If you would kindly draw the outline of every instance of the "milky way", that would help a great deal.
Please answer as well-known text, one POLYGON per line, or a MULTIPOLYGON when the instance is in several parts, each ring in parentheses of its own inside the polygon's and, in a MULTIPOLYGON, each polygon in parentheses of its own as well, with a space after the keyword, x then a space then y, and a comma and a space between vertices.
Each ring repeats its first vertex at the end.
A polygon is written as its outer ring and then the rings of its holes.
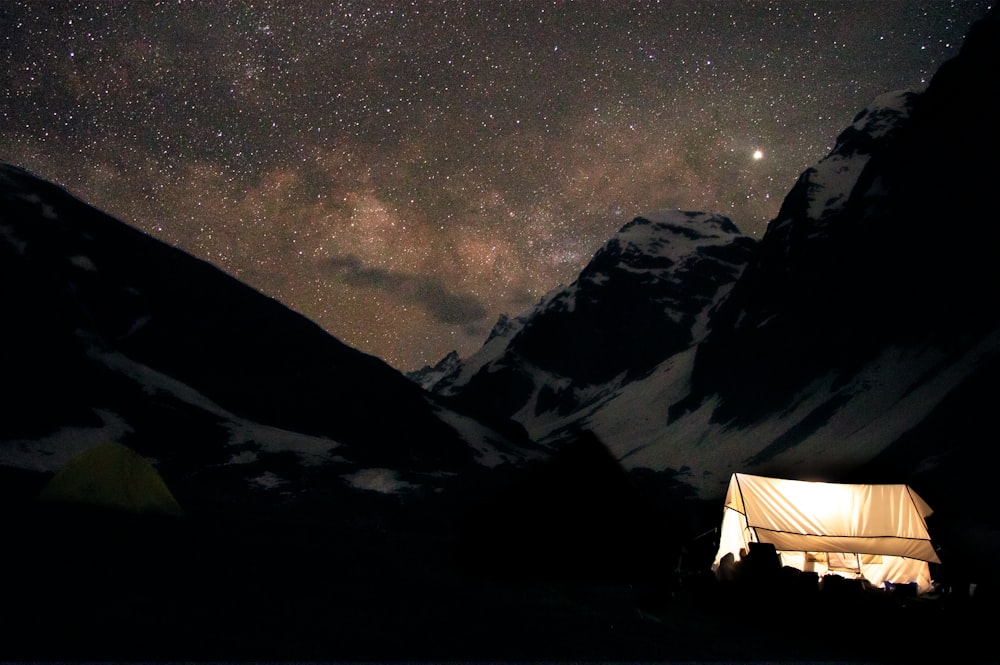
POLYGON ((518 313, 557 285, 571 281, 600 246, 631 217, 667 207, 726 213, 747 234, 760 236, 800 172, 823 156, 857 112, 883 91, 922 88, 943 61, 956 53, 968 28, 989 6, 981 1, 777 2, 491 2, 8 2, 0 5, 0 46, 3 55, 0 159, 59 183, 92 205, 216 265, 314 320, 340 339, 403 369, 414 369, 456 349, 465 355, 479 346, 500 312, 518 313))

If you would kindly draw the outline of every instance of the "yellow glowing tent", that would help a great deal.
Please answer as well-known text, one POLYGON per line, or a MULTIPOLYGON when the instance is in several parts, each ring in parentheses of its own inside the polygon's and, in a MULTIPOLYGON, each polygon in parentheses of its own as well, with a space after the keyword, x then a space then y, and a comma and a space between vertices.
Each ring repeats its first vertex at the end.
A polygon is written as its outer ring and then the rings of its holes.
POLYGON ((730 552, 738 561, 751 542, 772 543, 778 552, 782 564, 806 571, 814 571, 821 577, 829 573, 851 578, 862 577, 875 586, 881 586, 886 582, 901 584, 916 583, 919 591, 924 592, 932 588, 928 562, 940 563, 932 545, 925 520, 933 511, 910 487, 901 484, 883 485, 840 484, 779 479, 735 473, 730 480, 720 532, 720 545, 712 569, 718 572, 721 559, 730 552))
POLYGON ((93 506, 136 514, 155 514, 179 516, 184 513, 162 478, 150 462, 126 446, 116 443, 107 443, 84 450, 68 461, 49 481, 43 488, 38 499, 47 502, 93 506))

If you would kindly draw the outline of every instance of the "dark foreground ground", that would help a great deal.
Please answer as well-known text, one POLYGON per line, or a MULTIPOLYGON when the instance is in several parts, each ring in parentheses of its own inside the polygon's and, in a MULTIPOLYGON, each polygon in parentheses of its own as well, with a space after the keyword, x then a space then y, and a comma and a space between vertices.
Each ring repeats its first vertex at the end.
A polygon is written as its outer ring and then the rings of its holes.
POLYGON ((924 599, 877 593, 810 593, 788 588, 721 585, 694 569, 681 579, 673 574, 676 561, 664 561, 662 579, 637 582, 545 578, 495 560, 479 566, 474 556, 456 560, 456 544, 448 532, 415 520, 407 527, 379 522, 379 518, 331 519, 329 529, 317 526, 315 518, 299 524, 262 517, 255 521, 209 516, 182 519, 138 520, 79 513, 37 511, 8 517, 0 569, 5 580, 0 617, 0 660, 149 660, 541 661, 923 661, 932 652, 990 656, 997 607, 985 593, 970 599, 968 591, 924 599))

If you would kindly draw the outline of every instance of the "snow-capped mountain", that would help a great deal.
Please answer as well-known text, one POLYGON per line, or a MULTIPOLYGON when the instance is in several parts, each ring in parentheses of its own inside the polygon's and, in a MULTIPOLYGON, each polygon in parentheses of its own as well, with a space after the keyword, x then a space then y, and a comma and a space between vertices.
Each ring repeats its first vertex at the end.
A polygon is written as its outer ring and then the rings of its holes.
POLYGON ((1000 22, 996 10, 974 27, 959 56, 943 66, 926 91, 884 94, 856 116, 825 158, 802 174, 759 244, 739 237, 730 223, 705 214, 672 214, 636 219, 601 251, 573 284, 517 318, 517 332, 493 341, 445 375, 432 389, 468 406, 513 416, 538 439, 556 443, 564 430, 593 430, 625 466, 670 472, 707 498, 721 495, 732 471, 823 477, 859 475, 891 456, 893 466, 881 465, 881 482, 928 482, 927 493, 937 499, 961 469, 998 455, 966 442, 928 441, 928 432, 967 431, 970 416, 985 429, 991 419, 972 386, 993 385, 1000 348, 1000 312, 995 305, 1000 276, 1000 232, 994 188, 999 179, 1000 22), (694 257, 700 260, 697 271, 685 268, 694 257))
POLYGON ((452 351, 434 365, 425 367, 418 370, 407 373, 407 377, 425 389, 429 389, 440 382, 443 378, 452 374, 461 363, 460 357, 456 351, 452 351))
POLYGON ((444 475, 472 466, 490 466, 522 459, 527 451, 516 427, 503 434, 443 406, 382 361, 349 348, 301 316, 207 264, 139 232, 72 197, 67 192, 14 167, 2 166, 0 170, 0 302, 4 315, 0 336, 4 370, 0 432, 0 467, 43 473, 55 471, 75 453, 98 442, 122 441, 156 462, 167 481, 180 493, 186 484, 212 485, 211 477, 239 478, 244 489, 292 493, 334 484, 386 492, 438 484, 444 475))
POLYGON ((566 422, 576 422, 614 397, 625 386, 643 378, 664 361, 696 344, 705 334, 709 309, 727 292, 752 254, 753 240, 743 236, 731 221, 718 215, 670 210, 638 218, 626 225, 598 251, 574 283, 550 292, 530 311, 514 319, 502 317, 482 349, 462 363, 448 358, 448 369, 429 388, 472 409, 495 416, 515 416, 537 439, 545 439, 566 422))

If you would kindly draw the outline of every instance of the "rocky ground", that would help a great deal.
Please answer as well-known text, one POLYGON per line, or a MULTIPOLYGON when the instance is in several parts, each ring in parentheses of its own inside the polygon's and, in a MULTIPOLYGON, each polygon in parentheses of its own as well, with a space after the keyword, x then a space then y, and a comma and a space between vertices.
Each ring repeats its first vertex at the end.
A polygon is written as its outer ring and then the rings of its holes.
POLYGON ((377 518, 328 519, 329 531, 309 522, 223 519, 221 515, 173 520, 138 520, 74 513, 7 514, 7 537, 0 565, 6 578, 0 629, 0 660, 158 660, 625 661, 786 660, 913 661, 938 648, 978 654, 988 643, 996 604, 985 587, 969 598, 968 588, 928 597, 840 589, 839 593, 773 585, 720 584, 701 566, 689 568, 682 578, 673 573, 675 562, 665 562, 661 579, 638 582, 576 579, 532 574, 521 567, 476 566, 475 561, 456 559, 457 544, 448 531, 436 528, 401 511, 386 510, 377 518))

